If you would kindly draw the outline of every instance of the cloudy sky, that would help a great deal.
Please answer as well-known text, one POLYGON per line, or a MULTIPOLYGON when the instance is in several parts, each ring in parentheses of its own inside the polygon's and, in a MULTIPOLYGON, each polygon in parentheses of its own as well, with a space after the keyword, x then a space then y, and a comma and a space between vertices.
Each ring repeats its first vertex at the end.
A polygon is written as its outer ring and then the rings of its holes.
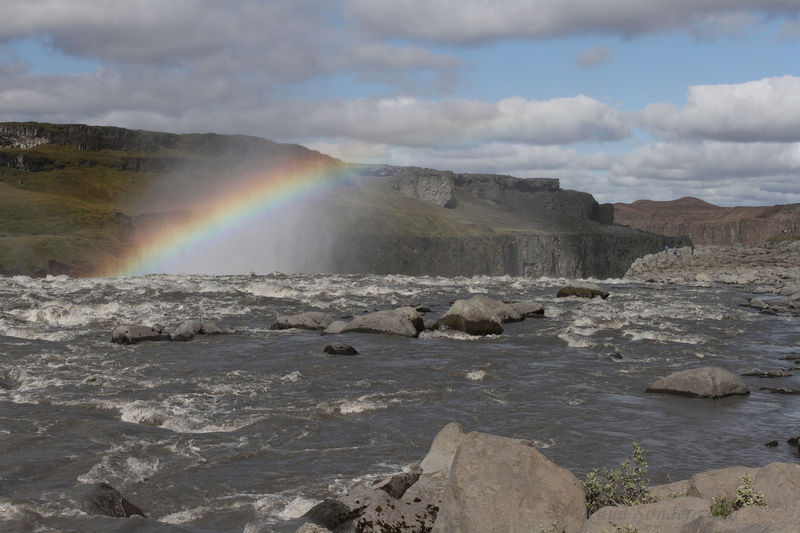
POLYGON ((244 133, 305 145, 349 161, 415 165, 469 172, 488 171, 526 177, 559 177, 563 187, 591 192, 599 201, 668 200, 690 195, 721 205, 757 205, 800 202, 800 0, 166 0, 0 0, 0 121, 74 122, 176 132, 244 133))

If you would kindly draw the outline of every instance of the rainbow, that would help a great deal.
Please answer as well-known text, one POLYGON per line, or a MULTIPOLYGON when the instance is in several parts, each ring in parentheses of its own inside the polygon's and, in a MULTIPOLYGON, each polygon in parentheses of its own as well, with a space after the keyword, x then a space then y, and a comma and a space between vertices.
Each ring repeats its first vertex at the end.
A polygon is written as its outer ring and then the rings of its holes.
POLYGON ((198 210, 165 224, 158 224, 137 238, 132 248, 112 262, 101 275, 111 277, 166 272, 170 265, 191 250, 223 238, 253 219, 291 204, 316 191, 347 180, 352 176, 341 163, 321 162, 298 163, 291 168, 267 173, 256 173, 240 180, 236 180, 230 191, 214 197, 206 208, 198 210))

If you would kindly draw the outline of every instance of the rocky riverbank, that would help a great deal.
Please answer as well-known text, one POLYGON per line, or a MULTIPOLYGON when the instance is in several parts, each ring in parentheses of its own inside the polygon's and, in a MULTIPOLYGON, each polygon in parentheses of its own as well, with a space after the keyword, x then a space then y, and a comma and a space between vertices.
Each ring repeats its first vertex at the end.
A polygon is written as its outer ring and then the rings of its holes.
POLYGON ((767 247, 710 245, 678 248, 677 254, 673 248, 667 253, 650 254, 635 261, 625 275, 626 279, 659 283, 720 283, 749 286, 752 293, 781 296, 763 305, 756 303, 756 307, 767 309, 771 306, 775 310, 800 311, 800 241, 790 241, 767 247))
POLYGON ((611 485, 596 484, 598 472, 582 483, 573 473, 552 463, 526 440, 465 431, 459 424, 450 423, 436 436, 428 453, 419 465, 411 465, 405 472, 356 487, 346 494, 322 502, 307 512, 297 533, 362 532, 468 532, 503 531, 595 533, 644 531, 669 532, 794 532, 800 517, 800 464, 774 463, 761 467, 736 466, 695 474, 690 478, 665 485, 646 487, 646 465, 641 450, 634 447, 635 471, 619 466, 620 479, 608 475, 608 469, 598 475, 611 485), (613 498, 624 505, 595 504, 601 495, 595 492, 599 485, 603 497, 613 498))

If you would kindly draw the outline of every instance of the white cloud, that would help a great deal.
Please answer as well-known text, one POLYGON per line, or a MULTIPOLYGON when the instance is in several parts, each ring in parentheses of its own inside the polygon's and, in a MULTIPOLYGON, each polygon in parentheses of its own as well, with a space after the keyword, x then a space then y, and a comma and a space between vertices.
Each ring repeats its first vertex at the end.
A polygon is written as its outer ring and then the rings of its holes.
POLYGON ((681 108, 665 104, 651 104, 638 114, 639 125, 658 136, 669 139, 696 138, 738 142, 800 142, 800 77, 784 76, 737 84, 693 86, 689 88, 686 107, 681 108))
POLYGON ((583 33, 601 33, 628 37, 655 32, 687 30, 710 35, 722 33, 738 32, 760 20, 776 15, 791 15, 800 13, 800 5, 793 0, 650 0, 645 2, 638 0, 513 0, 399 0, 392 2, 376 2, 372 0, 347 0, 345 11, 371 34, 452 44, 478 44, 494 40, 524 38, 545 38, 583 33))

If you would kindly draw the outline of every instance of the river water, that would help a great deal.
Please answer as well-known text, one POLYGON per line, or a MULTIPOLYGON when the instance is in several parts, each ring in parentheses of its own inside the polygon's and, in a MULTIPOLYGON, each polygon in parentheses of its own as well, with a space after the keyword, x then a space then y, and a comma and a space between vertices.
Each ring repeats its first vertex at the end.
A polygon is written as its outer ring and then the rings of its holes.
POLYGON ((722 285, 650 285, 617 280, 602 281, 612 294, 606 301, 554 297, 563 280, 273 274, 266 276, 152 276, 111 279, 0 277, 0 531, 153 531, 234 532, 295 531, 298 517, 315 503, 372 476, 396 472, 423 457, 437 431, 453 420, 468 429, 530 439, 548 458, 581 476, 594 467, 613 467, 630 455, 633 440, 645 448, 653 483, 681 479, 699 471, 738 464, 759 466, 776 461, 798 462, 798 454, 783 441, 800 433, 800 397, 759 391, 763 385, 800 389, 799 376, 771 379, 743 377, 752 392, 749 396, 709 401, 643 392, 648 384, 671 372, 698 366, 722 366, 738 374, 754 368, 800 368, 784 357, 800 352, 800 319, 796 316, 768 316, 739 305, 748 297, 746 289, 722 285), (403 304, 426 305, 431 319, 446 312, 452 300, 475 294, 543 303, 546 317, 506 325, 502 335, 480 338, 427 332, 418 339, 363 334, 323 337, 314 331, 270 331, 275 315, 322 309, 340 318, 403 304), (122 347, 109 342, 115 325, 133 323, 160 324, 171 330, 185 319, 211 320, 239 334, 199 337, 189 342, 154 342, 122 347), (85 491, 97 482, 108 481, 151 518, 112 519, 87 513, 85 491), (323 346, 336 339, 357 347, 358 356, 324 356, 323 346), (765 447, 774 438, 780 446, 765 447))

